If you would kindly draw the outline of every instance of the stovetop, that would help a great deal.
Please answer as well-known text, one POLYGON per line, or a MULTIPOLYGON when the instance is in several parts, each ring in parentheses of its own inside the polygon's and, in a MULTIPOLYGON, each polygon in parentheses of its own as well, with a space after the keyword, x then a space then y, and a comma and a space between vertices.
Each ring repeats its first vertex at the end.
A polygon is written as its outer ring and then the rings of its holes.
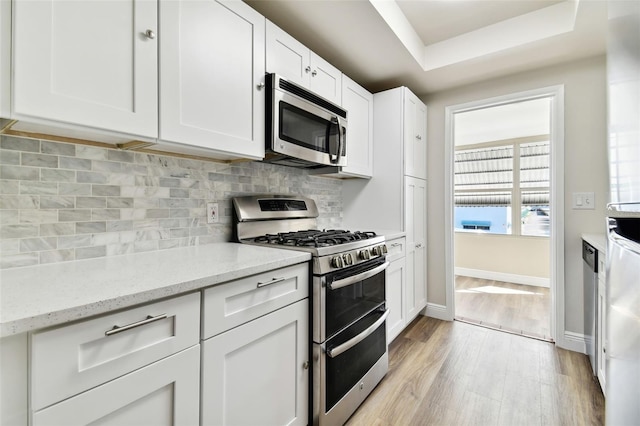
POLYGON ((372 232, 337 229, 321 230, 316 228, 317 207, 312 199, 300 196, 278 195, 271 194, 262 196, 237 197, 233 199, 236 216, 236 228, 237 240, 242 243, 309 252, 313 257, 314 274, 321 274, 367 262, 375 258, 385 256, 387 250, 384 237, 372 232))
POLYGON ((324 247, 335 246, 347 243, 372 239, 377 236, 375 232, 369 232, 341 230, 319 230, 312 229, 289 232, 282 232, 274 234, 268 234, 256 237, 253 242, 300 247, 324 247))

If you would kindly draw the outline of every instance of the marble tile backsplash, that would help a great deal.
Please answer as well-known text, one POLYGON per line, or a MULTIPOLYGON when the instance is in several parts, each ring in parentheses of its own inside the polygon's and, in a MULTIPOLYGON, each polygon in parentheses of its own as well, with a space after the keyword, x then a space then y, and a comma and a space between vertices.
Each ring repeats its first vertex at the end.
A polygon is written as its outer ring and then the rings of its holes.
POLYGON ((153 154, 11 136, 0 135, 0 269, 157 250, 232 240, 232 197, 257 193, 277 193, 300 194, 314 198, 320 211, 319 228, 336 228, 341 224, 341 180, 313 176, 304 170, 256 162, 220 163, 153 154), (206 224, 206 202, 219 202, 220 223, 206 224))

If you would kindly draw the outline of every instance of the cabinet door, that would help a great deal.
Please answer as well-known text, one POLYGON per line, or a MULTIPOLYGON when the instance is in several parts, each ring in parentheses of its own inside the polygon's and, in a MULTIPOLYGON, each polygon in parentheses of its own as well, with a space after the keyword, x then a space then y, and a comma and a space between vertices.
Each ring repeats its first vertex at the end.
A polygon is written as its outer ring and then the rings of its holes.
POLYGON ((264 82, 264 28, 265 18, 243 2, 235 1, 189 1, 160 0, 162 36, 160 46, 160 140, 219 151, 231 155, 259 159, 264 158, 264 122, 265 92, 261 86, 264 82))
POLYGON ((385 284, 386 300, 386 306, 390 311, 386 321, 387 335, 387 344, 390 344, 405 327, 405 314, 404 297, 405 287, 407 282, 406 277, 406 269, 405 258, 403 257, 390 263, 386 271, 386 280, 385 284))
POLYGON ((133 372, 127 375, 35 413, 32 422, 34 426, 47 425, 133 425, 197 425, 199 421, 199 400, 200 346, 196 345, 184 351, 133 372))
POLYGON ((606 292, 605 281, 599 280, 598 284, 597 307, 597 326, 596 348, 597 354, 597 376, 603 393, 606 398, 606 378, 605 374, 607 337, 606 330, 606 311, 607 307, 606 298, 606 292))
MULTIPOLYGON (((10 108, 10 75, 11 53, 11 1, 0 1, 0 117, 7 118, 11 117, 10 108)), ((0 119, 0 128, 2 128, 2 123, 0 119)))
POLYGON ((404 136, 405 150, 405 175, 411 176, 423 179, 427 177, 426 171, 427 155, 426 145, 427 141, 426 134, 426 107, 420 100, 420 99, 407 89, 405 89, 405 132, 404 136))
POLYGON ((405 219, 407 246, 407 280, 406 303, 407 321, 411 321, 427 304, 426 259, 426 180, 409 177, 405 177, 405 219))
POLYGON ((308 352, 308 300, 305 299, 209 339, 203 343, 202 401, 202 425, 306 425, 308 420, 309 357, 308 352))
POLYGON ((367 91, 345 75, 342 75, 342 105, 348 112, 347 145, 347 157, 348 165, 342 168, 342 172, 347 174, 364 177, 371 177, 373 173, 373 95, 367 91))
POLYGON ((149 137, 156 137, 158 128, 157 89, 157 2, 148 0, 90 1, 20 1, 14 1, 14 37, 13 104, 14 118, 28 117, 49 120, 149 137))
POLYGON ((308 48, 284 31, 268 20, 266 23, 266 72, 278 74, 286 79, 304 87, 309 87, 310 76, 311 72, 310 59, 310 52, 308 48))
MULTIPOLYGON (((310 90, 334 103, 338 105, 342 105, 342 72, 319 56, 313 52, 310 52, 310 56, 311 76, 309 84, 310 90)), ((350 116, 347 118, 350 120, 350 116)))

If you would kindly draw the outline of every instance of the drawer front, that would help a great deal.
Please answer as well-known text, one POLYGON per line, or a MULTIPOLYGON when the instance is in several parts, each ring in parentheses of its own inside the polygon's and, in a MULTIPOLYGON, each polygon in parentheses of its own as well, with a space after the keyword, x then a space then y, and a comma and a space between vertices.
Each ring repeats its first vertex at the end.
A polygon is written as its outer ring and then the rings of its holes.
POLYGON ((203 316, 203 338, 205 339, 269 313, 275 310, 305 298, 309 296, 309 267, 307 263, 303 263, 215 286, 204 291, 203 316))
POLYGON ((111 380, 198 343, 200 318, 200 292, 176 298, 33 334, 31 357, 32 409, 37 410, 111 380))
POLYGON ((406 240, 405 236, 400 238, 397 238, 386 242, 387 247, 388 251, 387 258, 390 262, 405 256, 406 246, 406 240))
POLYGON ((34 413, 32 425, 37 426, 63 425, 68 426, 79 425, 123 426, 130 425, 197 425, 199 421, 200 355, 200 346, 196 345, 188 349, 90 390, 34 413))

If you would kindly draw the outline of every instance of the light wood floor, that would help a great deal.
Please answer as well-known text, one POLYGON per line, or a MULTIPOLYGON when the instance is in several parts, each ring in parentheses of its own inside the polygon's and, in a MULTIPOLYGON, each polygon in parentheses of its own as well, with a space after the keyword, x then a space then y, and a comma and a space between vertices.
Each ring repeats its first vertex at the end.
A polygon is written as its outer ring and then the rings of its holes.
POLYGON ((524 285, 460 276, 455 276, 455 317, 465 321, 475 322, 487 326, 543 339, 550 340, 550 293, 548 288, 524 285))
POLYGON ((420 316, 390 344, 390 362, 388 374, 346 424, 351 426, 392 425, 437 425, 441 426, 486 425, 520 426, 525 425, 602 425, 604 421, 604 399, 597 383, 591 375, 586 355, 555 348, 551 343, 458 322, 448 322, 420 316))

